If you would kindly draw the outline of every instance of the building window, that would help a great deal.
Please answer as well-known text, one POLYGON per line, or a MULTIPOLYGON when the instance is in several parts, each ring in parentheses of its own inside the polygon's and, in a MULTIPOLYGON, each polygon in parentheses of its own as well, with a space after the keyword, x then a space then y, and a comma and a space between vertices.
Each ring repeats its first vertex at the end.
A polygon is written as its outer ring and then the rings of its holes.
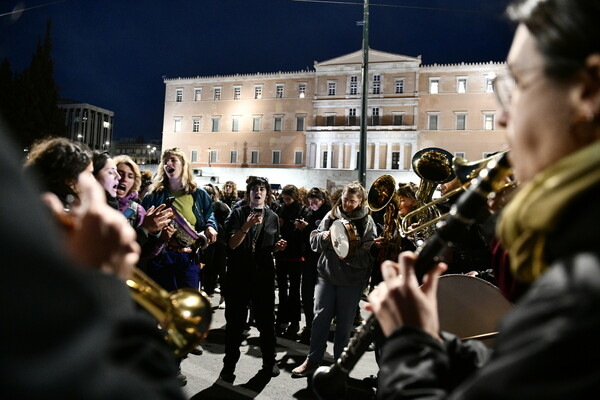
POLYGON ((294 163, 297 165, 301 165, 302 163, 303 156, 303 152, 301 151, 295 151, 294 159, 294 163))
POLYGON ((251 153, 251 163, 254 164, 258 164, 259 160, 259 151, 257 150, 252 150, 251 153))
POLYGON ((195 88, 194 91, 194 101, 201 101, 202 93, 202 88, 195 88))
POLYGON ((281 131, 282 129, 282 123, 283 117, 279 116, 275 116, 274 119, 274 131, 281 131))
POLYGON ((233 117, 232 122, 232 132, 238 132, 239 130, 239 124, 240 118, 238 117, 233 117))
POLYGON ((466 93, 467 89, 467 78, 465 77, 457 77, 457 92, 460 93, 466 93))
POLYGON ((198 162, 198 151, 192 149, 190 157, 190 162, 194 163, 198 162))
POLYGON ((322 159, 322 163, 321 168, 327 168, 328 156, 329 155, 328 151, 324 151, 323 154, 322 159))
POLYGON ((200 118, 194 118, 193 121, 193 132, 200 132, 200 118))
POLYGON ((456 130, 465 130, 466 128, 466 114, 456 114, 456 130))
POLYGON ((298 97, 300 98, 304 98, 306 94, 306 83, 299 83, 298 86, 298 97))
POLYGON ((379 75, 374 75, 373 78, 373 94, 380 94, 381 92, 381 76, 379 75))
POLYGON ((357 95, 358 93, 358 77, 356 76, 351 76, 350 79, 350 89, 349 94, 352 95, 357 95))
POLYGON ((492 114, 484 114, 484 129, 487 130, 494 130, 494 115, 492 114))
POLYGON ((174 120, 174 132, 180 132, 182 127, 182 119, 178 118, 174 120))
POLYGON ((380 124, 380 109, 376 107, 372 109, 372 125, 374 125, 375 126, 380 124))
POLYGON ((234 90, 233 97, 234 100, 239 100, 241 97, 241 86, 236 86, 232 89, 234 90))
POLYGON ((217 161, 217 150, 209 150, 209 164, 212 163, 216 163, 217 161))
POLYGON ((485 92, 491 93, 494 92, 493 82, 495 75, 484 75, 484 88, 485 92))
POLYGON ((348 109, 348 126, 354 126, 358 125, 357 122, 357 109, 355 108, 352 108, 348 109))
POLYGON ((395 82, 395 93, 398 94, 404 93, 404 79, 396 79, 395 82))
POLYGON ((329 83, 328 81, 328 96, 335 96, 336 94, 336 82, 334 82, 330 81, 329 83))
POLYGON ((284 92, 284 85, 282 84, 277 84, 276 87, 276 98, 283 98, 284 92))
POLYGON ((463 152, 455 152, 454 155, 455 158, 462 158, 464 159, 465 157, 465 153, 463 152))
POLYGON ((261 117, 259 116, 254 116, 253 119, 253 131, 255 131, 256 132, 261 130, 261 117))
POLYGON ((428 129, 431 130, 438 130, 438 124, 439 114, 429 114, 428 117, 428 129))
POLYGON ((439 78, 429 78, 429 93, 431 94, 435 94, 439 93, 439 86, 440 82, 439 78))
POLYGON ((296 131, 302 131, 304 130, 305 122, 305 116, 297 116, 296 119, 296 131))
POLYGON ((400 152, 399 152, 395 151, 397 152, 392 152, 391 169, 400 169, 400 152))
POLYGON ((183 94, 183 88, 178 88, 180 89, 176 89, 176 102, 182 102, 183 94))
POLYGON ((280 150, 273 150, 272 153, 272 164, 280 164, 280 158, 281 154, 280 150))
POLYGON ((335 124, 335 114, 331 115, 327 115, 325 116, 326 120, 326 126, 334 126, 335 124))
POLYGON ((216 101, 221 100, 221 89, 220 87, 216 87, 215 89, 214 87, 214 100, 216 101))
POLYGON ((213 117, 212 120, 212 132, 219 132, 219 126, 220 118, 216 117, 213 117))
POLYGON ((398 126, 403 125, 403 114, 393 114, 393 125, 394 125, 398 126))
POLYGON ((254 88, 254 98, 257 99, 261 99, 262 97, 262 85, 256 85, 254 88))
POLYGON ((232 164, 236 164, 237 162, 237 158, 238 154, 237 150, 233 150, 231 151, 230 152, 230 163, 232 164))

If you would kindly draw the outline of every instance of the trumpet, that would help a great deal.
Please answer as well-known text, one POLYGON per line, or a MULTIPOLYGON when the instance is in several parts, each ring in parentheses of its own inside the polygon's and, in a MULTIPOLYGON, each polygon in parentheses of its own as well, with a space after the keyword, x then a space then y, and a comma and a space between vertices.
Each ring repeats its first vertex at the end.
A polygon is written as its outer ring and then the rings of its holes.
MULTIPOLYGON (((461 186, 432 201, 426 203, 406 215, 402 222, 401 231, 404 236, 411 236, 418 235, 423 231, 430 232, 437 223, 449 217, 450 213, 441 214, 436 206, 461 193, 467 190, 470 185, 473 178, 477 177, 482 170, 486 168, 490 161, 499 159, 509 151, 507 150, 480 160, 469 162, 461 157, 457 157, 452 160, 452 168, 453 172, 452 179, 456 176, 462 184, 461 186), (417 221, 417 226, 412 228, 410 224, 423 215, 431 215, 432 217, 428 219, 424 219, 420 222, 417 221)), ((494 193, 497 194, 515 185, 513 181, 502 185, 499 182, 494 189, 494 193)))
POLYGON ((200 342, 207 336, 212 316, 212 312, 209 299, 202 291, 189 288, 181 288, 169 293, 139 269, 134 267, 132 277, 125 282, 130 289, 134 300, 156 318, 161 329, 165 332, 166 340, 174 350, 175 355, 180 357, 185 355, 197 347, 200 342))

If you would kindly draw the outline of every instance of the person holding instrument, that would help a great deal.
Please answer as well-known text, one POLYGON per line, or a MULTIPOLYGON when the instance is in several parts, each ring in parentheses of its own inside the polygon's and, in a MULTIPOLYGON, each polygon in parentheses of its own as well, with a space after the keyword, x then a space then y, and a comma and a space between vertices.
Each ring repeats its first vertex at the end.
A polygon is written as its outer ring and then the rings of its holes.
POLYGON ((341 196, 332 209, 322 221, 317 229, 311 233, 310 242, 312 250, 321 253, 317 264, 318 278, 315 290, 314 313, 311 332, 310 347, 306 360, 292 371, 292 378, 306 377, 314 372, 324 357, 332 319, 336 317, 336 325, 334 341, 334 358, 338 358, 349 341, 353 322, 362 292, 368 281, 373 260, 370 248, 376 236, 376 228, 366 203, 367 199, 366 191, 359 182, 352 182, 343 188, 341 196), (347 226, 352 225, 352 229, 356 232, 356 243, 355 254, 341 258, 334 248, 337 241, 341 239, 332 234, 332 227, 337 221, 347 226))
POLYGON ((502 212, 497 232, 510 257, 511 270, 517 279, 532 283, 531 287, 500 325, 492 354, 478 341, 463 342, 439 329, 436 301, 437 276, 446 268, 440 263, 426 273, 420 289, 413 267, 418 258, 414 253, 402 253, 399 263, 387 262, 383 265, 384 282, 370 295, 370 309, 374 312, 387 339, 384 349, 379 380, 378 398, 533 399, 596 398, 600 389, 599 368, 595 362, 581 362, 573 360, 596 360, 600 354, 595 342, 600 334, 600 237, 597 226, 600 221, 600 209, 597 204, 600 193, 600 24, 600 3, 596 0, 517 0, 508 9, 509 18, 519 23, 507 61, 509 71, 495 79, 495 89, 502 111, 499 123, 506 128, 511 151, 509 157, 521 188, 502 212))
MULTIPOLYGON (((209 245, 217 239, 217 223, 214 216, 212 202, 209 196, 204 189, 198 187, 194 180, 190 165, 182 150, 178 148, 171 148, 164 151, 162 157, 163 168, 159 170, 151 187, 141 203, 146 210, 153 206, 157 208, 164 203, 169 207, 168 200, 172 196, 172 206, 179 213, 186 223, 198 233, 204 232, 209 245)), ((169 292, 179 288, 188 287, 199 289, 200 262, 197 253, 190 247, 184 246, 172 237, 170 242, 160 255, 150 261, 148 267, 148 275, 169 292)))
POLYGON ((225 231, 229 241, 229 254, 225 281, 227 290, 225 314, 227 325, 225 341, 225 353, 220 379, 231 384, 235 379, 235 367, 240 356, 240 346, 244 338, 243 333, 250 301, 252 301, 257 328, 260 333, 260 346, 263 362, 261 374, 268 377, 274 377, 280 374, 275 358, 276 339, 275 334, 275 269, 273 252, 285 249, 287 243, 280 236, 278 215, 265 205, 271 193, 270 184, 266 178, 251 176, 248 180, 245 198, 246 204, 233 209, 225 222, 225 231))

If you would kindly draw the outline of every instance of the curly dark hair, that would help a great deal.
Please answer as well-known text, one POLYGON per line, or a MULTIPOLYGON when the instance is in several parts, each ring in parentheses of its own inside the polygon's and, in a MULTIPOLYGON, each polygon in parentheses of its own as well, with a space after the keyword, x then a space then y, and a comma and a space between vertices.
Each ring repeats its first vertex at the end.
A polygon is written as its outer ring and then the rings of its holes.
POLYGON ((88 168, 91 162, 91 151, 86 145, 74 142, 65 138, 50 138, 38 141, 34 143, 29 153, 28 158, 25 163, 25 170, 35 176, 39 182, 43 190, 53 192, 66 205, 79 196, 76 190, 76 185, 79 175, 88 168))

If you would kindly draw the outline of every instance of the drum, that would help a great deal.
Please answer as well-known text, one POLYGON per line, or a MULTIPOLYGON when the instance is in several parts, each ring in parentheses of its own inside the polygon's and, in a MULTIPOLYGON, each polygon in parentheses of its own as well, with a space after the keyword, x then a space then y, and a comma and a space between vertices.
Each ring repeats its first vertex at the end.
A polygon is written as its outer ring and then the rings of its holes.
MULTIPOLYGON (((474 336, 493 337, 498 330, 498 325, 500 321, 514 306, 505 298, 497 287, 482 279, 460 274, 449 274, 440 276, 438 286, 437 297, 440 329, 454 334, 461 338, 470 338, 474 336)), ((483 340, 487 345, 491 344, 492 338, 483 340)))
POLYGON ((331 238, 331 242, 336 253, 341 259, 348 262, 351 261, 354 256, 356 251, 360 246, 361 242, 355 226, 350 221, 343 219, 336 219, 330 227, 331 238))

